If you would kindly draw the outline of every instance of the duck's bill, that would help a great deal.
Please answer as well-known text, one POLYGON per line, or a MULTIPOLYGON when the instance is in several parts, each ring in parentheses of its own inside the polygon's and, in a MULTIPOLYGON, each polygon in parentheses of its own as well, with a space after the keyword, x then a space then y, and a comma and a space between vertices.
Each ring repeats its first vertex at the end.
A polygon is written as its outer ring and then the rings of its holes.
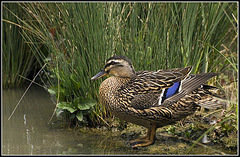
POLYGON ((91 78, 91 80, 94 80, 102 77, 106 75, 107 75, 107 71, 106 73, 104 69, 101 70, 101 71, 91 78))

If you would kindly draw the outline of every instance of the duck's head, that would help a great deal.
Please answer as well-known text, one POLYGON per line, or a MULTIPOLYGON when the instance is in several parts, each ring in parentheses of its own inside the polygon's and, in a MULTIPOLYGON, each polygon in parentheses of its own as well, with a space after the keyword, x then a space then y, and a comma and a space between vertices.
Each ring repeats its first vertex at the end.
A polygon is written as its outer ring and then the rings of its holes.
POLYGON ((131 60, 124 56, 112 56, 114 57, 110 57, 106 62, 104 68, 100 70, 101 71, 90 79, 93 80, 97 79, 106 75, 112 75, 118 77, 127 78, 131 78, 135 76, 135 71, 132 65, 132 64, 131 60))

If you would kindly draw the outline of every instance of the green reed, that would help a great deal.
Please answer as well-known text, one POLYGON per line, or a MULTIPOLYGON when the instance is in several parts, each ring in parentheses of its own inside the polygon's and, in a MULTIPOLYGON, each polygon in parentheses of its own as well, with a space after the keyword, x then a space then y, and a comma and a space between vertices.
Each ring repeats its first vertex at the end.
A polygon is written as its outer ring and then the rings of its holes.
POLYGON ((224 49, 223 44, 227 47, 230 45, 228 38, 232 38, 232 13, 236 16, 236 4, 232 3, 21 3, 20 5, 26 14, 27 18, 21 20, 22 29, 24 38, 33 53, 41 65, 47 63, 46 73, 49 81, 48 88, 49 92, 56 95, 57 103, 57 114, 63 109, 69 113, 70 119, 77 118, 80 122, 89 123, 103 122, 102 118, 109 115, 104 107, 96 102, 98 95, 98 89, 102 79, 92 82, 90 80, 104 65, 106 59, 115 54, 128 56, 132 61, 136 70, 153 70, 189 66, 194 66, 193 73, 208 72, 223 72, 229 64, 224 56, 219 54, 216 49, 220 51, 224 49))
POLYGON ((2 76, 2 84, 4 88, 13 87, 22 85, 24 81, 23 77, 27 77, 31 74, 33 75, 35 72, 38 65, 35 61, 35 57, 22 37, 22 29, 20 28, 22 24, 15 15, 16 15, 16 13, 19 18, 24 18, 24 12, 18 4, 12 3, 3 3, 2 12, 3 13, 2 20, 2 76))

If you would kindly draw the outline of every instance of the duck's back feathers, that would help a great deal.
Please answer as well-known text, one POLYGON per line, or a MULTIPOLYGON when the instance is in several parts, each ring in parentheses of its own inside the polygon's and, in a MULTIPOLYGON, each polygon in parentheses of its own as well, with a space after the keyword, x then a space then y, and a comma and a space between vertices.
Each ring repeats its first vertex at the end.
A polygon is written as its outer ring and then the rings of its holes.
POLYGON ((147 109, 152 107, 163 106, 167 107, 167 106, 172 104, 176 102, 199 87, 205 82, 212 77, 218 75, 215 73, 205 73, 193 75, 189 75, 190 71, 191 71, 191 67, 184 68, 179 68, 167 70, 161 70, 154 72, 144 71, 136 73, 136 77, 130 80, 127 84, 123 86, 120 92, 122 96, 126 98, 130 106, 136 109, 147 109))
POLYGON ((129 83, 124 87, 122 88, 140 93, 146 93, 150 91, 153 92, 159 92, 159 90, 171 87, 177 82, 180 82, 188 76, 192 68, 193 67, 187 67, 185 68, 179 68, 168 70, 159 70, 155 72, 147 71, 143 71, 137 72, 135 77, 129 81, 129 83))
POLYGON ((128 103, 129 104, 133 107, 137 109, 142 109, 149 108, 153 106, 160 105, 166 99, 172 96, 177 93, 178 93, 181 88, 182 84, 182 81, 187 77, 188 77, 192 67, 187 67, 183 68, 179 68, 166 70, 159 70, 155 72, 145 71, 137 72, 135 77, 130 80, 127 84, 123 85, 121 89, 119 89, 119 92, 122 97, 127 97, 128 103))

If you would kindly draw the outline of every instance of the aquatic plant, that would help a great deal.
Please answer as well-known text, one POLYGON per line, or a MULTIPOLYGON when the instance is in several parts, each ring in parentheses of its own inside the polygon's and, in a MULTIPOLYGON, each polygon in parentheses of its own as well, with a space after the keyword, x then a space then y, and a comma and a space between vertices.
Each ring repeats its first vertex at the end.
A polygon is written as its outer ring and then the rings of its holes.
POLYGON ((18 4, 14 3, 3 3, 2 12, 2 48, 2 84, 4 88, 13 87, 18 87, 22 85, 24 83, 25 79, 22 78, 25 77, 32 77, 29 75, 34 75, 36 72, 37 67, 38 69, 38 63, 34 61, 36 60, 36 59, 32 52, 26 43, 22 36, 22 23, 18 18, 24 19, 25 18, 25 14, 21 7, 18 4))

